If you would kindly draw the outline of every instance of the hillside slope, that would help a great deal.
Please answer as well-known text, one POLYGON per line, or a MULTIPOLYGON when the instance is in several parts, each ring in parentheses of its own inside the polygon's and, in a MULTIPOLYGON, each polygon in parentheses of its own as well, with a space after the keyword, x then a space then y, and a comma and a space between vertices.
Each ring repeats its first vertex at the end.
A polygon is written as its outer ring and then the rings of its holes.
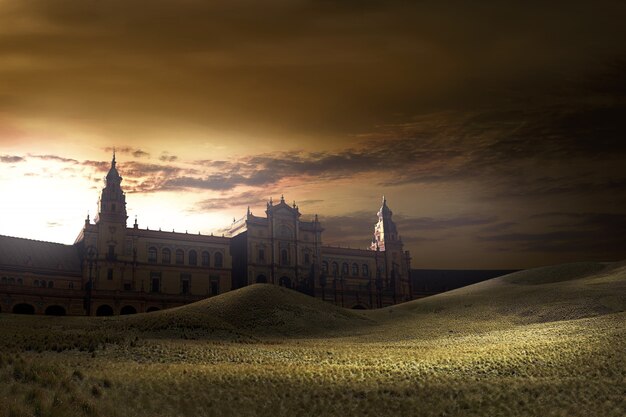
POLYGON ((532 269, 514 273, 437 295, 366 313, 367 317, 384 326, 385 331, 378 333, 381 338, 403 338, 435 336, 444 333, 469 333, 501 329, 518 325, 578 319, 626 311, 626 262, 605 264, 599 263, 573 263, 532 269))
POLYGON ((110 319, 112 324, 132 327, 141 331, 160 332, 191 332, 198 337, 234 338, 243 339, 325 336, 361 337, 366 334, 381 340, 436 337, 445 333, 470 333, 508 328, 516 325, 586 318, 626 310, 626 263, 575 263, 539 268, 518 272, 445 293, 378 310, 367 311, 347 310, 284 288, 267 284, 257 284, 178 308, 151 313, 110 319))
POLYGON ((344 309, 300 293, 270 284, 255 284, 250 286, 184 306, 152 313, 115 318, 109 324, 128 325, 139 330, 156 332, 179 331, 194 332, 194 336, 234 337, 240 339, 264 337, 295 337, 318 336, 343 332, 373 325, 373 321, 351 310, 344 309))

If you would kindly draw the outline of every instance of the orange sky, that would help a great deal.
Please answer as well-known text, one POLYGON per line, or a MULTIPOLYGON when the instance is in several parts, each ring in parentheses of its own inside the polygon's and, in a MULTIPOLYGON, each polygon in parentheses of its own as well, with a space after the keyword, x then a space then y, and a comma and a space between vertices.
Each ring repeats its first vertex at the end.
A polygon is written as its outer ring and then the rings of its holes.
POLYGON ((622 2, 527 4, 511 2, 456 3, 377 1, 344 2, 291 0, 249 1, 15 1, 0 1, 0 234, 72 243, 88 211, 94 216, 99 191, 114 145, 127 196, 130 225, 137 214, 140 227, 215 232, 244 213, 248 205, 259 215, 269 197, 296 200, 305 217, 318 213, 325 226, 324 242, 365 248, 371 236, 382 194, 386 195, 415 268, 516 268, 575 260, 608 260, 626 258, 626 181, 624 127, 626 116, 626 7, 622 2))

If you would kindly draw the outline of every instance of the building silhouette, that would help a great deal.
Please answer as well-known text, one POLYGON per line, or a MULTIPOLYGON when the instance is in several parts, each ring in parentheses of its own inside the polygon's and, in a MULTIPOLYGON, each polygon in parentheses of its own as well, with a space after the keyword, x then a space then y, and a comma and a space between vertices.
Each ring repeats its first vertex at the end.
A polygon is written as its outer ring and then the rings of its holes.
POLYGON ((405 250, 384 196, 370 248, 366 250, 326 246, 322 242, 323 228, 316 215, 311 221, 304 221, 295 202, 289 206, 282 196, 278 204, 269 199, 264 216, 253 215, 250 210, 240 219, 233 222, 224 236, 205 235, 140 229, 136 219, 132 227, 127 227, 126 197, 121 186, 122 178, 117 169, 114 155, 99 199, 97 215, 92 223, 88 216, 73 246, 0 235, 0 311, 30 314, 73 315, 111 315, 147 312, 178 306, 255 283, 268 283, 287 287, 344 307, 366 309, 386 306, 411 299, 410 254, 405 250))

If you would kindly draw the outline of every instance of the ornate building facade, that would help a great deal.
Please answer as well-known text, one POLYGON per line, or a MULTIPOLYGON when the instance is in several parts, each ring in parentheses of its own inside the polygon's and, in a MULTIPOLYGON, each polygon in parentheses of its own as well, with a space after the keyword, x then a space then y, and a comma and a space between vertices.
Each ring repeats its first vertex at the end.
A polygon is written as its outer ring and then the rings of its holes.
POLYGON ((289 205, 282 198, 276 205, 270 198, 264 216, 255 216, 250 212, 230 226, 226 235, 220 236, 193 234, 140 229, 136 220, 132 227, 127 227, 126 197, 121 186, 122 178, 118 172, 114 155, 98 204, 98 213, 93 222, 88 217, 74 244, 70 245, 0 236, 0 311, 29 314, 74 315, 111 315, 147 312, 181 305, 255 283, 267 283, 284 286, 348 308, 377 308, 409 300, 412 296, 409 252, 405 251, 390 210, 384 197, 370 248, 365 250, 326 246, 322 244, 323 228, 316 215, 311 221, 303 221, 297 204, 289 205))

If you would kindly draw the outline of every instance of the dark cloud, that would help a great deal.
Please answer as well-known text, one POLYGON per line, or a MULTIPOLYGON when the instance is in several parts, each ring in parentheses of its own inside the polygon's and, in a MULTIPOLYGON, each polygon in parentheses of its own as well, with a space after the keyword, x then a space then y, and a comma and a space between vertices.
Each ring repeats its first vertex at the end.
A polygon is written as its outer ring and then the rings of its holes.
POLYGON ((72 158, 68 158, 56 155, 49 155, 51 154, 44 155, 28 154, 28 157, 33 158, 49 161, 53 161, 65 163, 77 164, 80 162, 77 160, 72 158))
POLYGON ((24 158, 20 156, 10 155, 0 155, 0 162, 5 163, 15 163, 24 161, 24 158))
POLYGON ((144 151, 140 149, 138 149, 134 151, 133 150, 132 154, 135 158, 139 158, 148 157, 151 155, 149 153, 144 151))
POLYGON ((623 232, 626 228, 626 214, 620 213, 599 213, 587 212, 583 213, 569 212, 546 212, 530 216, 529 221, 542 221, 541 225, 536 232, 510 232, 478 235, 477 240, 498 245, 492 248, 503 251, 517 251, 547 253, 568 253, 585 254, 586 259, 607 260, 614 260, 623 259, 626 248, 626 236, 623 232))
MULTIPOLYGON (((125 191, 133 193, 143 193, 159 191, 167 188, 166 184, 170 179, 188 171, 181 168, 171 165, 143 163, 132 161, 119 163, 119 170, 128 181, 123 186, 125 191)), ((190 173, 196 173, 192 169, 190 173)))
POLYGON ((98 173, 107 173, 110 168, 110 162, 102 161, 85 160, 81 162, 81 165, 88 167, 94 168, 98 173))
POLYGON ((11 77, 11 88, 4 91, 1 105, 17 112, 60 118, 70 114, 83 120, 98 120, 101 129, 117 132, 120 125, 129 126, 124 134, 137 134, 136 124, 176 129, 182 124, 193 124, 222 131, 242 131, 251 137, 276 135, 278 141, 295 133, 333 144, 346 133, 362 132, 398 118, 445 108, 476 109, 487 103, 505 103, 525 89, 541 90, 562 78, 573 77, 624 51, 624 4, 605 0, 592 7, 581 1, 549 3, 484 2, 479 6, 458 1, 446 6, 433 2, 334 2, 274 0, 265 2, 187 1, 175 8, 166 0, 148 2, 112 0, 94 6, 79 0, 58 2, 40 1, 20 2, 0 11, 3 32, 0 53, 11 58, 0 70, 3 77, 11 77), (46 88, 46 101, 41 99, 42 86, 46 88))
POLYGON ((164 162, 174 162, 178 160, 178 157, 175 155, 171 155, 164 151, 158 159, 164 162))
MULTIPOLYGON (((258 206, 267 201, 267 196, 261 191, 249 191, 235 194, 229 194, 218 197, 203 200, 197 203, 191 210, 192 211, 203 212, 213 210, 221 210, 233 208, 239 208, 249 206, 258 206)), ((264 215, 264 213, 252 213, 258 215, 264 215)))
POLYGON ((131 155, 136 158, 146 158, 151 157, 149 153, 139 148, 135 148, 126 146, 122 147, 112 147, 108 146, 110 147, 105 147, 102 149, 106 152, 111 153, 115 152, 117 154, 126 154, 131 155))

